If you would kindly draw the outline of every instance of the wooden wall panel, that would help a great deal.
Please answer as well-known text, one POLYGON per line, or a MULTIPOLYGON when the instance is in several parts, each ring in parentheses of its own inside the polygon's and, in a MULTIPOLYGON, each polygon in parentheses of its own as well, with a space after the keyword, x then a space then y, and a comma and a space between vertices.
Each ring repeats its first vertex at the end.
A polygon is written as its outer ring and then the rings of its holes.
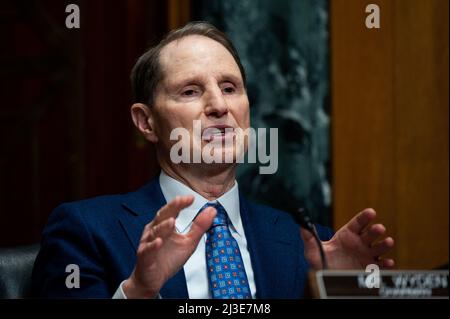
POLYGON ((191 0, 168 0, 168 7, 167 11, 168 15, 168 26, 169 30, 172 30, 181 27, 187 23, 191 20, 191 0))
POLYGON ((360 209, 373 206, 379 214, 379 220, 383 222, 396 240, 396 247, 391 256, 396 258, 399 268, 429 268, 447 262, 448 258, 448 1, 426 1, 416 0, 374 1, 381 8, 381 29, 367 29, 364 25, 366 0, 332 0, 330 5, 331 15, 331 48, 333 192, 335 227, 340 227, 360 209))
POLYGON ((394 176, 394 143, 391 134, 394 125, 393 108, 393 38, 391 21, 392 9, 390 0, 379 4, 382 9, 381 30, 368 30, 364 23, 365 2, 361 1, 331 1, 331 49, 332 127, 332 147, 334 220, 336 228, 341 226, 357 212, 366 207, 372 207, 379 213, 379 217, 391 231, 396 231, 395 215, 394 180, 388 177, 394 176))
POLYGON ((67 15, 65 8, 68 3, 56 0, 8 0, 2 2, 0 13, 0 36, 2 40, 0 52, 0 159, 0 247, 35 243, 39 241, 42 230, 51 211, 60 203, 105 194, 131 191, 142 185, 159 172, 151 143, 143 143, 132 123, 129 109, 132 102, 129 78, 130 71, 136 60, 149 46, 155 44, 168 29, 166 2, 139 0, 121 0, 113 5, 107 0, 86 1, 80 0, 73 2, 80 7, 81 29, 67 29, 64 23, 67 15))
POLYGON ((396 0, 395 5, 395 95, 395 134, 397 198, 398 207, 397 214, 397 234, 399 241, 398 258, 405 267, 410 266, 418 268, 432 267, 448 261, 448 231, 449 227, 448 186, 449 173, 448 148, 448 104, 448 0, 425 1, 421 0, 396 0))

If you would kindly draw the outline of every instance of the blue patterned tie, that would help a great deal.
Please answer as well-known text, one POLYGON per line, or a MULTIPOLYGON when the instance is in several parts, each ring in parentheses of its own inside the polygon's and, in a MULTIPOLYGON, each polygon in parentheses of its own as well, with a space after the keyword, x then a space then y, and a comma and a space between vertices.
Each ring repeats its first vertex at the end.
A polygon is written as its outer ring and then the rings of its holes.
POLYGON ((208 203, 203 208, 211 206, 217 209, 217 214, 210 229, 207 231, 206 250, 206 256, 210 290, 214 299, 251 299, 251 295, 248 281, 239 247, 236 240, 231 235, 228 225, 228 219, 227 214, 223 206, 218 203, 214 204, 208 203))

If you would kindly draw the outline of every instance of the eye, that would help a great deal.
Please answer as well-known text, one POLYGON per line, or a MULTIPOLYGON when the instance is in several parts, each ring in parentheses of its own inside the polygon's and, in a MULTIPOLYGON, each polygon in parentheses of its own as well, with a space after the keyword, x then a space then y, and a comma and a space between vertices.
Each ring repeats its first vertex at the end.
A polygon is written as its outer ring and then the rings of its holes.
POLYGON ((191 89, 187 90, 183 92, 182 91, 182 95, 189 96, 191 96, 195 94, 195 91, 191 89))
POLYGON ((194 96, 199 92, 193 89, 188 89, 184 91, 183 91, 181 95, 184 96, 189 97, 194 96))
POLYGON ((225 93, 230 94, 235 92, 235 88, 233 86, 229 85, 225 87, 224 86, 223 90, 225 93))

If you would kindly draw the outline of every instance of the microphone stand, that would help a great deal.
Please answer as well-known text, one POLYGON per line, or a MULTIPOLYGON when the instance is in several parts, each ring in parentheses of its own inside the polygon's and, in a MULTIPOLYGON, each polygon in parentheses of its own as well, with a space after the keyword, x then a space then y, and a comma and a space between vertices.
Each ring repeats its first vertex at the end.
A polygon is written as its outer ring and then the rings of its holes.
POLYGON ((299 210, 294 214, 292 214, 294 219, 300 226, 308 231, 312 234, 316 241, 318 245, 320 253, 322 264, 322 269, 326 270, 328 266, 327 262, 322 243, 318 235, 316 228, 311 220, 308 213, 306 209, 302 207, 302 208, 297 209, 299 210))

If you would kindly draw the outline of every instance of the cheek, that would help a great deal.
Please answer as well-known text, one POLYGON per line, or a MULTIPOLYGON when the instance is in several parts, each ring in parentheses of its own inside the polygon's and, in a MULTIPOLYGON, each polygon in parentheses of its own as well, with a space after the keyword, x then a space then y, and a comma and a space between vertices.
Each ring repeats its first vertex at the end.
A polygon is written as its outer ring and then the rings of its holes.
POLYGON ((157 123, 158 133, 160 137, 168 140, 171 133, 174 129, 179 128, 184 128, 190 131, 192 130, 193 120, 193 115, 186 112, 186 108, 179 107, 177 108, 166 108, 163 113, 160 113, 158 117, 159 123, 157 123))
POLYGON ((248 103, 246 103, 239 108, 237 112, 237 117, 236 119, 240 127, 244 128, 248 128, 250 125, 250 113, 248 103))
POLYGON ((248 108, 247 111, 245 115, 245 120, 246 118, 245 123, 246 127, 249 127, 250 125, 250 113, 248 108))
POLYGON ((155 116, 155 120, 154 125, 155 132, 159 139, 159 141, 165 144, 169 143, 169 140, 170 134, 174 127, 178 126, 177 125, 174 121, 174 119, 169 112, 165 112, 162 114, 158 114, 158 116, 155 116))

